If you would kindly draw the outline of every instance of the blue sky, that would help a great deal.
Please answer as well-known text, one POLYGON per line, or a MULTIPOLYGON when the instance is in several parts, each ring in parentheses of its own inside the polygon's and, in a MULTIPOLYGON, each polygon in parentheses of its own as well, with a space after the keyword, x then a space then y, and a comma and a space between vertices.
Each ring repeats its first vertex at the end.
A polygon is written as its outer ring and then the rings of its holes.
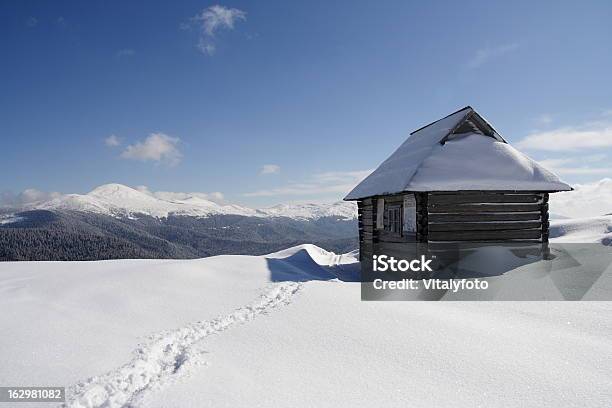
POLYGON ((221 192, 227 201, 259 206, 295 201, 327 201, 341 198, 357 180, 384 160, 414 129, 469 104, 483 114, 509 142, 550 167, 571 183, 584 183, 612 176, 612 52, 612 3, 608 2, 391 2, 210 2, 14 1, 0 4, 0 147, 0 191, 38 190, 83 193, 108 182, 148 186, 151 190, 221 192))

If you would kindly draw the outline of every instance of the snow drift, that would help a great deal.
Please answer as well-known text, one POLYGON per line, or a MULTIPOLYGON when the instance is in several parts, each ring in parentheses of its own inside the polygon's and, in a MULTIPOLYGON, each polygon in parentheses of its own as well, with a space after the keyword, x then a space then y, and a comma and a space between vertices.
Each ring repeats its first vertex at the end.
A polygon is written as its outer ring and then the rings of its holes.
POLYGON ((584 218, 612 214, 612 178, 605 178, 601 180, 591 183, 573 185, 575 191, 551 194, 549 203, 551 216, 558 215, 570 218, 584 218))
POLYGON ((601 243, 604 245, 612 246, 612 215, 608 216, 567 220, 555 220, 551 221, 550 230, 550 236, 551 242, 562 243, 601 243))
MULTIPOLYGON (((188 407, 318 406, 341 407, 391 406, 604 407, 612 398, 612 352, 611 302, 360 302, 360 283, 351 281, 357 267, 356 253, 338 255, 309 244, 262 256, 219 256, 195 260, 131 260, 84 262, 38 262, 0 263, 0 327, 4 328, 0 341, 0 384, 16 385, 67 385, 67 407, 188 407)), ((572 235, 572 222, 558 232, 572 235)), ((535 284, 549 285, 544 275, 535 284)))

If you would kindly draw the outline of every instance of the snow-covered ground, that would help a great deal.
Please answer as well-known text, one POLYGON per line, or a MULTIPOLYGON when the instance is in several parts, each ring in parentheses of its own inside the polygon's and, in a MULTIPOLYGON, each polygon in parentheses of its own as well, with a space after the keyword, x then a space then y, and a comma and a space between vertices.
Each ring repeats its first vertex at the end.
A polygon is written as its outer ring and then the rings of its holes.
POLYGON ((612 214, 612 179, 608 178, 602 180, 590 183, 573 185, 574 191, 554 193, 550 195, 550 209, 551 215, 558 215, 569 218, 578 218, 591 217, 608 214, 612 214))
POLYGON ((607 246, 611 246, 612 252, 612 215, 608 215, 599 217, 574 219, 552 220, 550 223, 550 236, 552 242, 561 243, 601 243, 607 246))
POLYGON ((15 215, 16 214, 0 214, 0 225, 4 225, 18 222, 23 220, 23 218, 15 215))
MULTIPOLYGON (((0 386, 53 385, 68 386, 68 407, 361 407, 382 406, 413 407, 609 407, 612 400, 612 302, 361 302, 360 283, 354 282, 357 271, 356 253, 337 255, 308 244, 265 256, 220 256, 195 260, 130 260, 87 262, 38 262, 0 263, 0 386)), ((575 231, 569 222, 563 231, 575 231)))

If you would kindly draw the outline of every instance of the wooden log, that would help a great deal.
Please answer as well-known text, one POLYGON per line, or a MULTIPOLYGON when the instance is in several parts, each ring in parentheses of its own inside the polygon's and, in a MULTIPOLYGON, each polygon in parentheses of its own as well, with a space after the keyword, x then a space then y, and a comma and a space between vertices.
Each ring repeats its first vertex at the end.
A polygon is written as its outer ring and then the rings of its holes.
POLYGON ((382 230, 378 232, 378 242, 393 242, 397 243, 406 242, 414 242, 416 238, 416 234, 412 233, 405 233, 404 235, 400 235, 386 231, 382 230))
POLYGON ((358 216, 363 220, 365 221, 370 220, 370 221, 373 220, 373 212, 371 211, 361 211, 358 216))
POLYGON ((476 222, 483 221, 521 221, 540 220, 541 214, 540 210, 535 212, 526 212, 504 213, 494 213, 472 214, 439 214, 433 213, 428 215, 429 222, 468 222, 472 221, 476 222))
POLYGON ((429 213, 453 213, 457 214, 476 213, 501 212, 529 212, 540 211, 542 205, 538 204, 463 204, 459 205, 442 205, 428 206, 429 213))
POLYGON ((546 244, 549 240, 549 220, 548 222, 549 217, 548 208, 549 208, 548 201, 548 194, 545 194, 544 203, 541 207, 541 211, 542 225, 541 229, 542 237, 542 242, 546 244))
POLYGON ((428 203, 428 193, 415 193, 416 212, 417 222, 417 229, 416 238, 417 242, 428 242, 428 213, 427 209, 428 203))
POLYGON ((456 223, 430 223, 428 227, 429 231, 475 231, 509 230, 531 229, 536 228, 541 228, 542 224, 538 221, 520 221, 518 222, 478 222, 456 223))
MULTIPOLYGON (((501 242, 491 241, 481 241, 479 242, 457 241, 449 243, 447 242, 430 242, 427 246, 428 250, 433 253, 442 252, 447 252, 450 250, 460 250, 465 251, 475 249, 480 249, 489 245, 498 246, 501 242)), ((521 256, 530 254, 535 255, 539 254, 541 250, 541 243, 539 239, 525 239, 527 240, 513 241, 507 241, 503 242, 504 248, 511 249, 517 254, 520 250, 521 256)))
POLYGON ((386 204, 402 204, 404 200, 404 196, 402 195, 400 196, 389 196, 384 198, 386 204))
POLYGON ((451 231, 439 232, 429 231, 429 241, 479 241, 483 240, 496 241, 500 241, 510 239, 540 239, 542 232, 540 228, 536 229, 516 230, 488 231, 451 231))
POLYGON ((543 196, 539 194, 504 194, 498 193, 490 194, 484 193, 480 194, 430 194, 428 202, 429 206, 444 204, 455 204, 478 203, 539 203, 543 196))

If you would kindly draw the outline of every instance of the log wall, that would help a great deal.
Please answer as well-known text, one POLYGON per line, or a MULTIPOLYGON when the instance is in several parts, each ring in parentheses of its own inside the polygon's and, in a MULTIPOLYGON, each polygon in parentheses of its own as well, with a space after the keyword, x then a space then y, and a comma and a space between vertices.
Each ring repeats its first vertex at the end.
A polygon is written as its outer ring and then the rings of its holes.
MULTIPOLYGON (((360 258, 363 267, 367 268, 371 263, 373 254, 384 254, 399 258, 418 243, 457 242, 497 242, 501 241, 544 243, 548 242, 549 224, 547 193, 522 192, 449 192, 422 193, 415 193, 417 220, 417 234, 405 234, 401 236, 376 228, 377 210, 377 197, 368 198, 358 202, 358 216, 360 251, 360 258)), ((403 203, 403 194, 382 197, 388 204, 403 203)))
POLYGON ((358 202, 358 223, 359 231, 360 253, 360 260, 362 263, 367 259, 371 260, 374 250, 373 246, 375 241, 376 211, 376 200, 372 198, 368 198, 358 202))
POLYGON ((427 238, 428 242, 445 241, 474 241, 472 242, 518 240, 547 242, 548 236, 548 193, 518 192, 436 192, 428 194, 427 210, 428 216, 428 231, 427 238))

